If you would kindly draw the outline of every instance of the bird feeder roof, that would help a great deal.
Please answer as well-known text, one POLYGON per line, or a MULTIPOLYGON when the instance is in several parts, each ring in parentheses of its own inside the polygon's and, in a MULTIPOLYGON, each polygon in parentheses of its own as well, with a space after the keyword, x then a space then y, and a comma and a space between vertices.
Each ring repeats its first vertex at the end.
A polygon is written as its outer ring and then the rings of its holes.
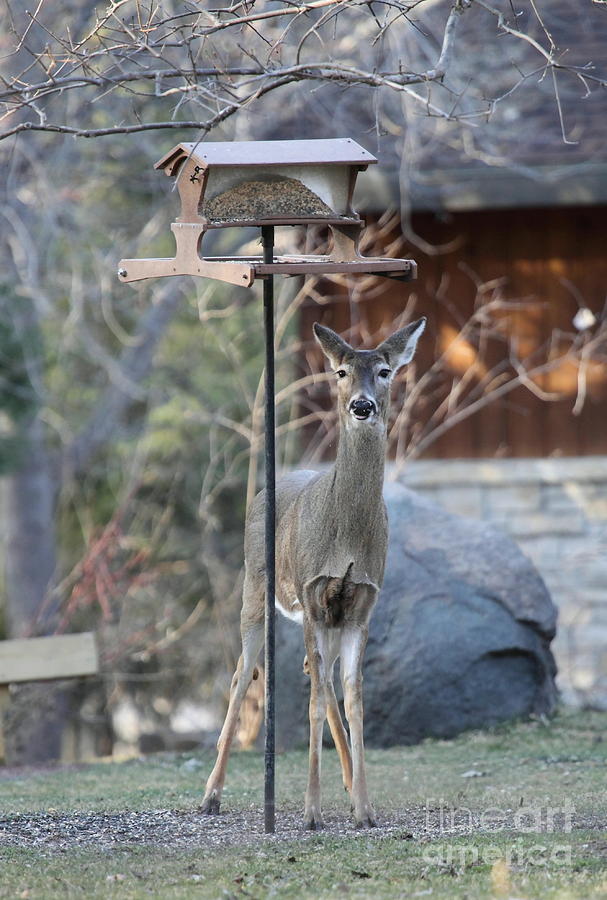
POLYGON ((321 165, 352 165, 363 168, 378 161, 374 156, 352 139, 331 139, 266 141, 204 142, 186 142, 176 145, 155 164, 155 169, 165 169, 169 175, 175 175, 184 159, 193 159, 202 169, 213 166, 228 167, 259 166, 278 165, 282 166, 321 165))

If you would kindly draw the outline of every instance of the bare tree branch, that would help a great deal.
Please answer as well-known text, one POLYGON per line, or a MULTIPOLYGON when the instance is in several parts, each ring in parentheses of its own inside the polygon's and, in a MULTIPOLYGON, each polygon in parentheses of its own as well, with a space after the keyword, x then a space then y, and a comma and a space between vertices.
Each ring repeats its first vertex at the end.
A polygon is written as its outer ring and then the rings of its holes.
MULTIPOLYGON (((527 46, 554 74, 558 70, 580 80, 587 91, 590 84, 606 86, 607 80, 584 66, 567 65, 536 2, 532 9, 548 42, 545 47, 532 34, 510 24, 504 12, 484 0, 453 0, 445 16, 432 0, 375 0, 371 18, 366 0, 324 0, 295 4, 282 0, 280 6, 250 8, 238 3, 212 10, 176 11, 162 0, 144 15, 135 0, 119 0, 98 17, 90 7, 91 21, 77 41, 63 22, 55 22, 50 11, 40 2, 34 12, 20 15, 14 25, 15 45, 3 58, 0 139, 32 130, 87 138, 170 129, 198 130, 202 135, 275 90, 309 80, 344 87, 365 86, 375 91, 403 92, 428 115, 463 121, 489 115, 504 96, 489 97, 476 108, 456 112, 452 103, 439 101, 430 92, 431 85, 440 85, 446 98, 451 90, 447 77, 466 48, 458 46, 458 25, 464 13, 477 7, 495 17, 499 32, 527 46), (414 37, 426 44, 424 15, 429 15, 438 40, 435 62, 420 67, 414 37), (90 121, 92 106, 110 93, 119 100, 115 123, 99 126, 90 121), (64 103, 65 94, 76 90, 89 100, 68 115, 64 103), (408 48, 410 63, 390 58, 385 39, 389 31, 394 48, 408 48), (184 103, 206 109, 206 114, 180 118, 184 103), (180 82, 166 91, 161 88, 164 81, 180 82), (177 100, 169 116, 167 102, 172 96, 177 100), (196 65, 202 55, 214 65, 196 65), (315 38, 315 59, 307 45, 315 38), (41 69, 45 78, 33 77, 41 69), (353 53, 352 34, 357 36, 353 53)), ((553 87, 559 115, 564 116, 556 79, 553 87)))

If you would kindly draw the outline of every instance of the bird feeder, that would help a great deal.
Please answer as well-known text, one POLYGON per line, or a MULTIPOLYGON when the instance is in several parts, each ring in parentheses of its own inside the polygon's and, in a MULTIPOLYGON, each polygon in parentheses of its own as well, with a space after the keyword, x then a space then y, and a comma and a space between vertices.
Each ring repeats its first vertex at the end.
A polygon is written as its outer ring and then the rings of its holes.
POLYGON ((124 283, 150 278, 186 275, 211 278, 237 285, 250 286, 257 277, 263 279, 265 358, 265 559, 266 581, 265 648, 265 831, 275 831, 274 780, 274 742, 275 492, 274 312, 273 275, 375 274, 407 281, 417 277, 414 260, 362 256, 358 246, 363 222, 351 206, 358 173, 378 161, 352 139, 178 144, 156 163, 156 167, 175 179, 181 202, 180 215, 171 226, 177 246, 173 259, 122 259, 117 274, 124 283), (332 234, 332 248, 327 255, 275 255, 274 250, 274 227, 278 226, 327 224, 332 234), (260 256, 207 257, 200 255, 205 234, 216 228, 260 226, 263 252, 260 256))
POLYGON ((363 257, 359 251, 359 238, 364 223, 351 206, 358 173, 377 161, 370 153, 351 139, 215 143, 182 143, 175 146, 154 165, 175 179, 181 202, 180 215, 171 226, 176 242, 176 253, 172 259, 122 259, 118 276, 126 283, 152 277, 183 275, 207 277, 249 287, 256 278, 275 274, 292 275, 375 273, 407 280, 415 277, 416 266, 412 260, 363 257), (332 234, 332 249, 328 255, 302 255, 274 256, 269 263, 261 256, 201 257, 204 235, 211 230, 232 227, 272 227, 278 225, 314 225, 327 224, 332 234))

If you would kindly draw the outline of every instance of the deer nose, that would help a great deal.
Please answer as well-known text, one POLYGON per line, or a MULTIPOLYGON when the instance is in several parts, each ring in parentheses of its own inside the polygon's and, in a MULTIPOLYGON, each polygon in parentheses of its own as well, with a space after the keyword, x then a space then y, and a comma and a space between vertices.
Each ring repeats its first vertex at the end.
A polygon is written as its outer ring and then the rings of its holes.
POLYGON ((367 399, 354 399, 350 405, 350 412, 358 419, 367 419, 370 415, 376 411, 375 403, 367 399))

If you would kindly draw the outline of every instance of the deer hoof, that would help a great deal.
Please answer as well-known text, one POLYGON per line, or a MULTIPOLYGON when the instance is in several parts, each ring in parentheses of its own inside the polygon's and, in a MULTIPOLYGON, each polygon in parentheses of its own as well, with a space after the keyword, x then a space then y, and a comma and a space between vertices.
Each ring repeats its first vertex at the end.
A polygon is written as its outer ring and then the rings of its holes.
POLYGON ((310 675, 310 671, 308 659, 307 654, 304 658, 303 665, 303 672, 304 674, 309 676, 310 675))
POLYGON ((356 828, 359 829, 366 827, 376 827, 377 822, 374 810, 369 806, 364 809, 361 814, 354 812, 354 823, 356 828))
POLYGON ((319 811, 313 809, 306 812, 304 816, 304 827, 308 830, 313 830, 311 831, 319 830, 324 828, 324 822, 319 811))
POLYGON ((219 814, 220 808, 220 798, 216 790, 213 790, 204 798, 200 809, 203 814, 211 815, 215 815, 219 814))

